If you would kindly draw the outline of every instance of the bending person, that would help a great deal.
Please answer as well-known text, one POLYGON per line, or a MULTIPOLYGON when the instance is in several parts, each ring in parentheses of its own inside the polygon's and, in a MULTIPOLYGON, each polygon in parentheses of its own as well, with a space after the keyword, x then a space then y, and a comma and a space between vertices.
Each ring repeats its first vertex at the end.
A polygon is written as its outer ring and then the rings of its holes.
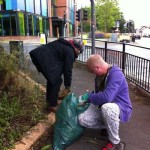
POLYGON ((58 92, 59 94, 61 83, 62 85, 62 74, 64 77, 64 82, 66 94, 70 91, 70 89, 72 78, 72 70, 74 61, 75 61, 79 54, 81 54, 83 51, 84 46, 82 41, 73 39, 74 40, 68 40, 61 38, 57 40, 56 40, 45 45, 39 47, 31 51, 30 54, 33 64, 35 65, 38 71, 42 73, 47 80, 46 99, 47 105, 47 109, 51 111, 51 107, 53 107, 57 106, 58 92))

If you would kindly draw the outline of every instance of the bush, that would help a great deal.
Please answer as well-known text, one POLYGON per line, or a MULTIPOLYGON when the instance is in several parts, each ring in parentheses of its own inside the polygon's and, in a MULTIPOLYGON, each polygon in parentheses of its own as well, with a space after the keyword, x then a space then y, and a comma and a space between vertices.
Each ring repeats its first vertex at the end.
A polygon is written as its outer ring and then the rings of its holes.
MULTIPOLYGON (((110 36, 110 34, 109 33, 97 32, 95 34, 95 38, 98 39, 103 38, 101 39, 105 38, 109 38, 110 36)), ((91 34, 91 32, 88 37, 91 38, 92 37, 91 34)))
POLYGON ((104 34, 102 33, 95 33, 95 38, 104 38, 104 34))
POLYGON ((45 112, 44 114, 43 109, 45 106, 45 102, 44 104, 43 99, 45 99, 44 94, 39 89, 39 88, 32 85, 25 78, 21 77, 18 73, 18 62, 17 58, 13 55, 11 54, 7 54, 4 50, 0 50, 0 102, 0 149, 6 150, 12 147, 13 147, 14 143, 18 141, 22 136, 25 133, 32 127, 37 124, 40 120, 45 118, 45 112))

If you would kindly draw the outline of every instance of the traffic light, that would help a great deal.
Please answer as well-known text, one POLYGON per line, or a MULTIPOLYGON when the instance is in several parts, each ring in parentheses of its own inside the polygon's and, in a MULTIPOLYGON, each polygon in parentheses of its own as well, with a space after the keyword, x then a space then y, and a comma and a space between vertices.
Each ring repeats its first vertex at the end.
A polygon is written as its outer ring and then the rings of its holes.
POLYGON ((131 28, 132 26, 132 22, 127 22, 127 28, 131 28))
POLYGON ((80 8, 77 12, 76 10, 76 20, 79 21, 81 20, 81 11, 80 8))
POLYGON ((83 10, 83 19, 84 21, 88 20, 88 11, 87 10, 83 10))

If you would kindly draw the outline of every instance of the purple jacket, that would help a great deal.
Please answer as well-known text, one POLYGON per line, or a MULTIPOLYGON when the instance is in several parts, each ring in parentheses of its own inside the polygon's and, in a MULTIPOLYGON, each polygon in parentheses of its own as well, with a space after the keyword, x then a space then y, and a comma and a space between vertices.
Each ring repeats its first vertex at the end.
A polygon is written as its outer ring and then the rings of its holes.
POLYGON ((88 101, 96 105, 102 105, 106 103, 114 103, 118 104, 119 107, 121 112, 120 114, 120 118, 121 122, 127 122, 130 118, 132 111, 132 106, 129 95, 128 85, 125 77, 123 73, 120 68, 116 66, 112 66, 108 73, 106 78, 105 81, 105 87, 103 91, 99 91, 98 93, 93 93, 89 94, 89 96, 88 101))

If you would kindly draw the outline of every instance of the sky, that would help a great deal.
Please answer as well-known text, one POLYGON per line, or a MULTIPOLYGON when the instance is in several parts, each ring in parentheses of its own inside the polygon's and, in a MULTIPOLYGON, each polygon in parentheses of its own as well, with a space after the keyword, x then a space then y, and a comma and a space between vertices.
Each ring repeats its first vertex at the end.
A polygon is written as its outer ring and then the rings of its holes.
MULTIPOLYGON (((135 27, 138 28, 139 28, 144 25, 149 26, 150 26, 150 0, 118 0, 120 9, 123 14, 126 21, 133 20, 135 24, 135 27)), ((89 0, 77 0, 77 4, 78 6, 76 7, 80 8, 82 5, 82 7, 87 6, 91 6, 91 1, 89 0)))

